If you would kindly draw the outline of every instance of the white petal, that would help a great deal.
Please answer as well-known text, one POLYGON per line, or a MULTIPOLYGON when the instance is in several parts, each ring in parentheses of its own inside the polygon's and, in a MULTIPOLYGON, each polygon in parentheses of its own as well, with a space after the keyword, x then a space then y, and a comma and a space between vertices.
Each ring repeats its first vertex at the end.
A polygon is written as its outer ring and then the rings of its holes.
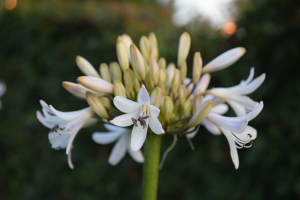
POLYGON ((251 93, 253 92, 264 82, 265 78, 265 76, 267 75, 263 74, 262 75, 256 78, 248 84, 243 85, 239 85, 229 88, 227 88, 228 92, 242 95, 246 95, 251 93))
MULTIPOLYGON (((194 131, 186 135, 186 137, 190 139, 194 138, 198 131, 200 126, 198 126, 198 128, 194 131)), ((193 127, 187 130, 188 132, 193 130, 195 128, 193 127)))
POLYGON ((50 132, 48 135, 48 137, 49 141, 52 146, 51 147, 55 149, 62 149, 66 148, 69 138, 69 137, 62 138, 64 137, 62 137, 56 133, 50 132))
POLYGON ((247 126, 245 130, 245 131, 240 134, 235 134, 236 138, 237 136, 238 138, 243 140, 245 138, 249 136, 250 133, 251 137, 251 141, 252 140, 256 139, 257 135, 257 130, 250 126, 247 126))
POLYGON ((131 148, 130 141, 131 133, 128 133, 127 135, 126 133, 127 145, 128 143, 127 148, 128 152, 133 159, 137 162, 139 163, 143 163, 144 162, 144 158, 143 154, 141 150, 135 151, 134 152, 131 148))
POLYGON ((44 117, 39 110, 38 112, 37 110, 36 115, 37 117, 40 122, 41 123, 46 127, 51 129, 52 127, 53 129, 53 126, 46 122, 44 117))
POLYGON ((42 100, 40 100, 40 103, 44 110, 45 110, 49 113, 54 114, 51 109, 48 105, 47 103, 42 100))
POLYGON ((138 127, 134 126, 133 127, 131 138, 131 148, 133 151, 137 151, 140 150, 144 143, 146 139, 147 133, 147 128, 144 129, 143 126, 142 127, 139 123, 138 127))
POLYGON ((132 118, 137 119, 139 116, 139 112, 140 112, 138 109, 137 111, 130 113, 126 114, 116 117, 112 120, 109 122, 117 126, 124 127, 125 127, 129 126, 133 124, 132 119, 132 118))
POLYGON ((212 106, 211 112, 219 114, 225 114, 228 110, 228 105, 224 104, 221 104, 217 105, 213 107, 212 106))
POLYGON ((77 134, 77 131, 76 133, 72 134, 69 139, 67 144, 66 153, 67 155, 70 151, 72 146, 72 144, 77 134))
POLYGON ((141 104, 135 102, 127 99, 121 96, 116 96, 113 101, 115 106, 121 111, 125 113, 130 113, 135 111, 139 109, 140 109, 141 105, 141 104))
POLYGON ((238 154, 233 136, 229 131, 224 128, 221 128, 221 130, 226 137, 229 143, 230 149, 230 151, 231 157, 236 169, 238 169, 239 165, 239 159, 238 154))
POLYGON ((203 73, 209 73, 223 69, 231 65, 237 61, 245 52, 246 51, 245 48, 240 47, 236 47, 238 48, 231 49, 220 55, 203 67, 202 72, 203 73))
POLYGON ((248 123, 248 120, 240 121, 237 122, 232 120, 230 121, 227 119, 231 117, 224 117, 220 115, 214 113, 210 113, 209 115, 208 113, 207 119, 214 124, 220 128, 222 128, 222 127, 230 130, 231 131, 236 133, 240 133, 244 131, 248 123))
POLYGON ((160 109, 155 106, 151 105, 149 105, 151 112, 150 114, 157 118, 159 116, 160 110, 160 109))
POLYGON ((235 112, 238 117, 246 115, 246 108, 238 103, 232 100, 227 100, 227 102, 232 108, 235 112))
POLYGON ((204 92, 205 92, 210 82, 211 77, 210 74, 204 74, 200 79, 194 90, 193 94, 195 97, 198 93, 199 95, 199 91, 204 92))
POLYGON ((110 154, 108 162, 112 165, 114 165, 118 164, 121 159, 125 156, 126 152, 127 145, 126 140, 126 138, 124 134, 116 143, 113 148, 111 154, 110 154))
POLYGON ((250 71, 250 73, 246 81, 243 81, 239 84, 242 85, 246 85, 247 84, 253 79, 254 75, 254 67, 252 67, 250 71))
POLYGON ((163 133, 165 133, 165 131, 164 131, 160 122, 157 118, 158 117, 152 116, 151 112, 150 111, 149 124, 149 125, 151 129, 154 133, 159 135, 163 133))
POLYGON ((254 111, 253 110, 253 114, 249 117, 249 121, 255 118, 262 110, 264 105, 262 101, 261 101, 254 111))
POLYGON ((249 97, 247 96, 242 96, 232 95, 228 97, 228 100, 231 100, 236 102, 240 104, 240 105, 245 107, 249 109, 250 110, 252 110, 255 106, 258 103, 254 101, 249 97))
MULTIPOLYGON (((106 129, 111 132, 119 131, 117 132, 121 131, 125 131, 130 129, 127 129, 123 128, 110 124, 103 124, 106 129)), ((132 130, 128 131, 131 132, 131 131, 132 130)))
POLYGON ((148 92, 143 84, 138 94, 138 98, 137 99, 138 103, 143 104, 145 104, 150 105, 151 103, 151 99, 148 92))
POLYGON ((92 137, 93 141, 99 144, 102 144, 103 145, 111 143, 117 140, 123 133, 122 130, 120 133, 120 131, 118 132, 105 132, 107 133, 101 132, 97 132, 93 133, 92 137))
POLYGON ((70 121, 66 124, 66 130, 70 132, 78 129, 79 130, 88 119, 91 118, 93 113, 83 113, 82 115, 70 121))
POLYGON ((90 112, 91 110, 91 108, 89 107, 78 111, 66 112, 62 112, 57 110, 52 106, 50 104, 50 107, 53 113, 59 117, 60 118, 66 120, 73 120, 73 119, 78 117, 87 112, 90 112))
POLYGON ((208 131, 214 135, 220 135, 221 133, 220 129, 215 125, 208 120, 206 119, 204 119, 201 123, 208 131))

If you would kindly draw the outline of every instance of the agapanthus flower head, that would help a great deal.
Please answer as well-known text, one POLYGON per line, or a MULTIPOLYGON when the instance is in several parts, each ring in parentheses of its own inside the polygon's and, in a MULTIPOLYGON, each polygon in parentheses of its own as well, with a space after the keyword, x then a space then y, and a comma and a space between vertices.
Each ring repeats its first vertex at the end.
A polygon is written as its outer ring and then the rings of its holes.
POLYGON ((180 36, 177 61, 168 61, 159 55, 159 48, 155 34, 151 33, 147 36, 142 36, 137 46, 128 35, 124 34, 117 37, 116 51, 118 62, 112 62, 108 64, 100 62, 100 72, 99 74, 87 60, 80 56, 76 56, 76 63, 85 76, 81 76, 76 79, 78 83, 64 82, 63 86, 73 95, 82 99, 86 99, 90 107, 82 110, 70 113, 62 113, 42 102, 44 116, 38 111, 37 115, 40 121, 47 127, 51 129, 49 136, 53 148, 67 148, 67 154, 70 150, 72 142, 79 129, 91 121, 105 124, 109 132, 97 132, 93 134, 93 140, 100 144, 106 144, 117 141, 109 158, 109 163, 115 165, 122 159, 127 152, 138 162, 143 162, 143 155, 141 150, 148 134, 156 134, 162 136, 173 135, 176 142, 178 134, 186 135, 188 141, 196 135, 201 125, 214 135, 225 135, 230 145, 231 156, 236 168, 240 165, 236 148, 250 147, 252 140, 256 138, 257 134, 256 130, 247 124, 259 114, 263 107, 263 102, 258 103, 246 96, 256 90, 263 82, 265 78, 265 73, 253 80, 254 72, 252 67, 248 79, 233 87, 227 88, 217 88, 209 89, 210 80, 213 78, 210 73, 226 68, 236 62, 247 51, 241 47, 234 48, 225 52, 207 64, 203 63, 200 52, 193 52, 193 65, 188 67, 187 60, 191 44, 191 36, 186 32, 180 36), (227 117, 223 116, 228 110, 228 105, 233 108, 238 117, 227 117), (192 77, 187 77, 188 74, 193 74, 192 77), (187 73, 192 69, 192 73, 187 73))

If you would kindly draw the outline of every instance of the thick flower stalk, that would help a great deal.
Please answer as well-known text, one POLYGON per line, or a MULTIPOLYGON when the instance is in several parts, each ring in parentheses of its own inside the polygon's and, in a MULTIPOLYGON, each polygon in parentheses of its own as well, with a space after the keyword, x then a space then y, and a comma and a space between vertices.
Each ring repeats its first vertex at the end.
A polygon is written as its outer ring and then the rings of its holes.
POLYGON ((99 72, 93 67, 91 63, 81 56, 76 56, 76 63, 84 75, 77 78, 77 83, 63 82, 65 89, 78 98, 86 100, 90 107, 82 110, 68 113, 59 112, 42 101, 44 117, 39 111, 37 116, 41 123, 50 129, 49 138, 53 148, 66 148, 69 155, 74 138, 80 129, 94 123, 103 123, 108 132, 95 132, 91 138, 97 143, 103 145, 116 141, 108 160, 111 165, 116 165, 128 152, 136 162, 144 162, 143 185, 143 199, 156 199, 158 176, 158 168, 160 157, 160 144, 162 138, 171 135, 174 139, 172 144, 163 155, 161 166, 167 154, 176 144, 178 134, 185 135, 192 148, 194 148, 191 140, 197 133, 201 124, 214 135, 225 135, 229 143, 230 154, 236 169, 239 167, 238 148, 247 148, 251 146, 252 142, 257 136, 257 131, 247 124, 260 113, 263 107, 263 103, 254 101, 247 96, 256 90, 263 82, 265 78, 265 73, 254 79, 254 68, 251 69, 249 77, 236 86, 228 88, 217 88, 209 89, 210 80, 213 79, 212 72, 224 69, 235 63, 247 51, 243 48, 239 47, 226 51, 205 65, 202 60, 200 51, 194 53, 192 66, 188 66, 187 58, 190 52, 191 40, 190 35, 185 32, 180 36, 177 62, 171 62, 160 56, 157 40, 155 34, 151 32, 148 36, 142 36, 139 42, 134 43, 130 36, 123 34, 117 38, 116 51, 118 62, 101 63, 99 72), (223 116, 228 110, 229 106, 235 111, 237 117, 229 117, 223 116), (192 74, 192 77, 188 78, 186 74, 192 74))

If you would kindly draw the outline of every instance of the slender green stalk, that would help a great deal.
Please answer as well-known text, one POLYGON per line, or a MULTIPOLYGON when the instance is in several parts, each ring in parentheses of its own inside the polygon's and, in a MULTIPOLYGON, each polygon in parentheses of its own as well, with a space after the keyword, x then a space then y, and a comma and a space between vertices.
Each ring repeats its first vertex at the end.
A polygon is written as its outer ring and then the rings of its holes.
POLYGON ((156 200, 157 198, 158 177, 159 173, 160 147, 161 149, 161 138, 162 136, 155 134, 151 132, 147 134, 147 138, 144 147, 144 157, 145 157, 143 173, 142 194, 142 199, 145 200, 156 200))

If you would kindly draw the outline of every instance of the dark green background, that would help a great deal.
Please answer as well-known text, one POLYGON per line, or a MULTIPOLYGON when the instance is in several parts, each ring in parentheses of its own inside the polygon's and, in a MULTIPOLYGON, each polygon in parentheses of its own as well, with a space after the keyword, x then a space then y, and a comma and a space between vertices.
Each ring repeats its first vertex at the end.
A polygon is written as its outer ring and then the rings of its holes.
MULTIPOLYGON (((78 76, 82 75, 75 63, 75 55, 81 55, 90 61, 97 69, 101 62, 116 61, 115 43, 118 35, 128 33, 138 44, 139 37, 154 31, 158 37, 160 55, 166 57, 167 62, 176 61, 179 35, 186 30, 191 33, 192 45, 188 60, 190 67, 194 51, 200 51, 205 64, 221 53, 233 47, 244 46, 248 52, 235 64, 229 68, 212 74, 212 82, 210 87, 228 87, 238 84, 241 79, 247 78, 250 68, 254 66, 256 76, 266 72, 266 82, 251 96, 255 101, 264 100, 264 111, 249 124, 258 130, 258 137, 254 142, 252 148, 239 150, 240 168, 235 170, 230 157, 228 142, 224 136, 213 136, 202 127, 193 141, 196 148, 193 152, 184 138, 180 138, 174 150, 170 152, 163 168, 160 172, 158 199, 295 199, 300 198, 300 159, 299 104, 300 82, 299 78, 300 36, 300 6, 298 0, 255 0, 250 1, 237 2, 239 14, 236 21, 239 28, 243 28, 246 32, 243 37, 233 36, 225 39, 219 31, 215 31, 206 23, 193 22, 184 28, 173 27, 171 23, 172 8, 167 6, 163 7, 150 2, 130 1, 104 1, 100 3, 92 1, 34 1, 18 2, 17 8, 11 11, 0 8, 0 77, 7 85, 7 91, 2 98, 3 107, 0 113, 0 199, 139 199, 141 190, 142 165, 135 162, 128 155, 116 166, 110 166, 107 161, 113 145, 99 146, 90 139, 93 131, 102 129, 100 125, 80 131, 74 143, 73 155, 74 171, 68 168, 65 152, 51 149, 47 135, 49 130, 41 125, 36 118, 35 113, 40 107, 38 100, 42 99, 56 108, 65 111, 77 110, 87 106, 86 102, 75 98, 61 86, 62 81, 75 81, 78 76)), ((170 145, 172 138, 168 136, 163 139, 163 151, 170 145)))

